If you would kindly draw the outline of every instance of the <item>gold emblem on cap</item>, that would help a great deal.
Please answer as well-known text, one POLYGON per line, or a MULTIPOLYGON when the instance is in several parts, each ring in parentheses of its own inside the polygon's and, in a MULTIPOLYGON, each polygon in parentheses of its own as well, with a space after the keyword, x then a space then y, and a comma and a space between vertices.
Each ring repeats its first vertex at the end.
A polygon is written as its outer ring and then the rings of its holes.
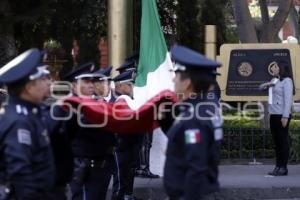
POLYGON ((271 62, 268 66, 268 73, 272 76, 274 76, 274 73, 272 69, 275 67, 278 67, 278 63, 275 61, 271 62))
POLYGON ((238 67, 238 72, 241 76, 246 77, 250 76, 252 74, 253 70, 253 69, 252 65, 248 62, 242 62, 238 67))

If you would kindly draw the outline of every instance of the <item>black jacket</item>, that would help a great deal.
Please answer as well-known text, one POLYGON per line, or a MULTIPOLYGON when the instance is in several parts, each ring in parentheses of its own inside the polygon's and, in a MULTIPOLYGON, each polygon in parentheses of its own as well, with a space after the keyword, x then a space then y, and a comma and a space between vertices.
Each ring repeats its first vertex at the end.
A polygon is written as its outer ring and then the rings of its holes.
POLYGON ((49 131, 50 139, 53 152, 56 170, 55 182, 56 186, 63 186, 72 180, 74 164, 73 161, 73 155, 71 145, 72 139, 74 136, 74 131, 71 126, 67 125, 76 120, 74 117, 69 120, 59 120, 57 119, 65 117, 69 114, 59 106, 54 106, 51 110, 51 105, 49 106, 43 105, 43 119, 49 131))
POLYGON ((217 191, 219 188, 218 175, 218 166, 220 157, 219 153, 220 143, 220 136, 216 135, 220 133, 221 127, 217 127, 212 123, 212 119, 210 113, 215 108, 214 104, 215 103, 203 96, 195 99, 190 99, 184 102, 179 105, 179 114, 172 126, 167 133, 168 138, 168 142, 165 167, 164 172, 164 185, 167 193, 170 197, 183 198, 187 200, 198 200, 205 195, 217 191))
POLYGON ((0 157, 1 166, 5 166, 1 170, 5 170, 6 180, 13 186, 17 198, 22 200, 45 199, 45 194, 51 190, 54 184, 55 170, 53 155, 47 129, 42 119, 42 115, 41 108, 37 105, 24 101, 18 98, 14 98, 10 97, 8 104, 4 108, 0 117, 0 138, 1 142, 0 157))

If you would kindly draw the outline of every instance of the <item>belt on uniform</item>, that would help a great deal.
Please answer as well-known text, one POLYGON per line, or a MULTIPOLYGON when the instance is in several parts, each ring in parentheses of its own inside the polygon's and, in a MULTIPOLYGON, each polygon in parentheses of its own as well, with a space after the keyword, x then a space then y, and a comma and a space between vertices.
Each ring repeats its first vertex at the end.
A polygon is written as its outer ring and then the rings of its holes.
POLYGON ((105 167, 108 162, 107 159, 103 158, 88 158, 87 158, 78 157, 74 159, 78 159, 81 163, 82 161, 86 167, 88 167, 93 168, 98 167, 102 168, 105 167))
POLYGON ((105 159, 88 159, 89 161, 89 165, 91 168, 98 167, 102 168, 105 167, 105 166, 107 162, 105 159))

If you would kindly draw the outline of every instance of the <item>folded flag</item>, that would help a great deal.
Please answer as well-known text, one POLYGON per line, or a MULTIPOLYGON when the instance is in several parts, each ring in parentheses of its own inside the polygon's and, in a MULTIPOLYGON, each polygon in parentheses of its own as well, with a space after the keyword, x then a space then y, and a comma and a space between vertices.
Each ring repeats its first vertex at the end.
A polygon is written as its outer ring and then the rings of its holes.
POLYGON ((65 100, 65 104, 70 103, 73 107, 77 108, 78 114, 83 114, 88 122, 88 126, 91 127, 91 126, 102 128, 110 132, 122 134, 144 133, 151 130, 155 128, 153 125, 158 119, 158 108, 161 103, 166 102, 170 102, 174 103, 177 102, 176 96, 174 92, 168 90, 164 90, 157 95, 150 99, 136 110, 131 109, 128 104, 129 99, 120 98, 114 103, 107 103, 103 101, 97 101, 93 99, 82 98, 78 97, 70 97, 65 100))

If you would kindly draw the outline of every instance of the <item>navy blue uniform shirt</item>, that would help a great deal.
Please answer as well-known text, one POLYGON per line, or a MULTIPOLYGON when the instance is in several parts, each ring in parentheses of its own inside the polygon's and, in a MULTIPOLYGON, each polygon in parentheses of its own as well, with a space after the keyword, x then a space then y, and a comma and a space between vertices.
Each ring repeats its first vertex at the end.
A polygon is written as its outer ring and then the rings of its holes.
POLYGON ((75 157, 80 157, 85 158, 96 159, 103 158, 112 153, 113 148, 115 144, 115 135, 106 131, 100 127, 96 127, 100 125, 96 124, 89 124, 83 114, 77 113, 80 114, 80 119, 82 124, 78 124, 77 120, 72 126, 77 127, 75 135, 75 138, 73 139, 72 146, 73 153, 75 157))
POLYGON ((74 136, 74 131, 73 127, 67 125, 77 121, 76 120, 75 116, 69 120, 59 120, 54 118, 62 117, 66 117, 68 114, 62 107, 58 106, 54 106, 51 111, 51 105, 44 104, 42 107, 43 119, 48 129, 52 149, 55 163, 56 170, 56 174, 55 181, 56 186, 63 186, 72 180, 73 172, 73 155, 71 145, 71 141, 74 136))
POLYGON ((167 133, 168 141, 164 174, 164 184, 166 192, 169 197, 180 198, 188 200, 197 200, 206 195, 215 192, 219 190, 218 174, 219 154, 220 140, 222 136, 222 129, 220 119, 220 117, 212 118, 211 114, 217 112, 216 98, 208 99, 210 98, 209 94, 193 99, 189 99, 179 104, 179 114, 172 126, 167 133))
POLYGON ((41 110, 39 106, 22 100, 18 98, 10 97, 8 105, 5 106, 0 117, 0 122, 1 158, 1 166, 5 167, 7 181, 12 185, 18 198, 24 200, 45 199, 46 193, 52 189, 54 183, 55 169, 53 157, 47 130, 42 120, 41 110))

